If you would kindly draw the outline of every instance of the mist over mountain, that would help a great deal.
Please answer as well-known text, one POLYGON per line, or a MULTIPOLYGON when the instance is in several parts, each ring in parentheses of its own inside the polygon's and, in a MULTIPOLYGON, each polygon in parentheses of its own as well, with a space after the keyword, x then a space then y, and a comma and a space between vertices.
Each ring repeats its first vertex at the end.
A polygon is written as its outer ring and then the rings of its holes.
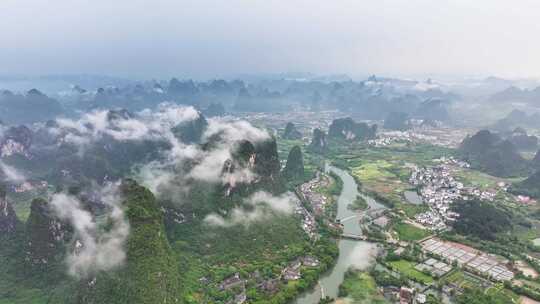
POLYGON ((0 59, 0 304, 346 304, 363 303, 527 304, 540 302, 540 99, 538 20, 540 4, 533 0, 515 3, 499 0, 451 1, 214 1, 74 1, 0 0, 2 37, 0 59))
MULTIPOLYGON (((71 88, 48 96, 35 89, 23 94, 4 90, 0 104, 5 112, 11 114, 2 121, 9 124, 43 122, 58 116, 75 116, 77 112, 111 108, 120 108, 134 112, 149 108, 153 108, 165 101, 193 106, 211 116, 223 115, 226 111, 239 112, 261 111, 266 112, 288 111, 296 108, 311 109, 336 109, 350 112, 361 118, 380 119, 390 112, 406 108, 411 116, 425 119, 448 120, 447 106, 458 96, 445 93, 439 89, 419 89, 417 82, 372 77, 362 81, 324 81, 317 78, 307 81, 280 79, 269 81, 248 82, 240 80, 216 80, 206 81, 180 80, 174 77, 168 81, 151 81, 126 83, 117 80, 118 85, 94 88, 90 88, 78 83, 73 84, 71 88), (34 115, 22 115, 32 108, 34 115)), ((66 81, 74 80, 68 77, 66 81)))

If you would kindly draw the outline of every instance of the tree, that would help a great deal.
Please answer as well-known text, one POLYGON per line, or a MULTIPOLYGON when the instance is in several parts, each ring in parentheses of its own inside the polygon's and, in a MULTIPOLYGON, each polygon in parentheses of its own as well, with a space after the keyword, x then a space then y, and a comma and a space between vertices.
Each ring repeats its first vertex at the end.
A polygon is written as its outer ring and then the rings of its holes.
POLYGON ((453 226, 456 232, 465 235, 470 235, 475 236, 481 239, 494 240, 497 233, 504 232, 511 228, 511 219, 509 214, 502 210, 488 203, 476 200, 471 201, 460 201, 454 204, 453 210, 460 214, 460 216, 453 226))

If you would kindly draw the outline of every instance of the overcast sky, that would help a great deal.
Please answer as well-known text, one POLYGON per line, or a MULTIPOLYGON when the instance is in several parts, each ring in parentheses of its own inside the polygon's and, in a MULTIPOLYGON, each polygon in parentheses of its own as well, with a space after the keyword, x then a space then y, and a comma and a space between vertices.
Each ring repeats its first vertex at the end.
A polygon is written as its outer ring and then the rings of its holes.
POLYGON ((353 76, 371 74, 406 76, 426 74, 462 74, 497 75, 511 77, 540 76, 540 1, 536 0, 399 0, 344 1, 336 0, 195 0, 0 0, 0 74, 31 74, 86 73, 141 78, 177 76, 203 78, 223 77, 247 73, 308 72, 323 74, 347 73, 353 76))

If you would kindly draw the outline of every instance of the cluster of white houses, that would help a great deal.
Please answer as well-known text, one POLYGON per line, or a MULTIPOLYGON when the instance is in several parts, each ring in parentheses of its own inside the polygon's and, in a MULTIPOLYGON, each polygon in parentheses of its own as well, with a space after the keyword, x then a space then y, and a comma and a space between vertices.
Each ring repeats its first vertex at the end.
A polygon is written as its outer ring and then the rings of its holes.
MULTIPOLYGON (((429 206, 430 210, 416 215, 415 220, 419 223, 433 230, 443 230, 447 228, 447 224, 456 220, 459 215, 451 210, 451 204, 460 199, 467 200, 474 197, 482 200, 493 201, 496 195, 496 191, 481 190, 479 188, 466 186, 452 175, 454 166, 465 168, 469 167, 468 163, 451 158, 444 158, 433 160, 439 164, 432 167, 419 167, 415 166, 409 179, 410 184, 416 186, 423 202, 429 206)), ((506 190, 503 184, 500 189, 506 190)))

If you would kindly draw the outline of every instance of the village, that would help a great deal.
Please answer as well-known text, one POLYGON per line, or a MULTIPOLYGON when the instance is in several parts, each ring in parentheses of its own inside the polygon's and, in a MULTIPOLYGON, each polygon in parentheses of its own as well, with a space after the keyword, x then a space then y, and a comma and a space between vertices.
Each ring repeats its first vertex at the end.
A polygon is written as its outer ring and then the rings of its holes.
MULTIPOLYGON (((258 270, 250 274, 244 279, 238 272, 226 278, 218 284, 218 289, 221 291, 228 291, 234 293, 234 297, 226 303, 229 304, 241 304, 245 303, 247 299, 246 290, 246 285, 251 284, 255 284, 256 288, 266 293, 273 294, 279 291, 279 283, 282 282, 295 281, 301 278, 303 268, 311 268, 318 267, 320 264, 319 260, 315 257, 307 255, 297 258, 282 269, 278 277, 265 279, 258 270)), ((204 283, 208 283, 208 279, 204 277, 199 280, 204 283)))
MULTIPOLYGON (((320 262, 316 257, 309 255, 305 255, 297 258, 282 268, 278 277, 264 279, 259 272, 255 272, 244 278, 238 273, 228 277, 219 283, 218 290, 231 292, 235 295, 227 304, 240 304, 245 303, 247 299, 246 292, 246 284, 256 284, 257 289, 270 294, 278 292, 280 287, 280 282, 296 281, 302 279, 302 269, 319 267, 320 262)), ((316 217, 322 215, 327 205, 330 198, 319 190, 329 186, 331 182, 329 177, 318 170, 314 178, 298 187, 298 195, 303 199, 298 201, 295 209, 295 213, 300 219, 302 228, 309 238, 313 241, 317 240, 319 236, 316 217)), ((208 279, 204 277, 200 279, 208 283, 208 279)))
POLYGON ((368 140, 366 144, 376 147, 385 147, 398 142, 402 143, 425 142, 429 142, 436 141, 437 138, 434 136, 426 135, 413 131, 386 131, 382 132, 379 132, 376 139, 368 140))
POLYGON ((321 216, 324 212, 325 209, 331 198, 321 192, 320 190, 329 186, 331 182, 329 177, 319 171, 317 171, 313 179, 299 186, 297 192, 300 198, 302 198, 298 203, 296 207, 295 213, 301 217, 302 221, 302 228, 311 239, 314 240, 318 239, 316 216, 321 216))
POLYGON ((498 191, 507 191, 506 184, 502 183, 498 184, 498 189, 490 190, 483 190, 473 186, 466 186, 454 177, 455 167, 464 168, 468 168, 471 166, 466 162, 457 160, 452 157, 444 157, 434 160, 438 165, 426 168, 414 166, 411 175, 409 179, 409 183, 417 188, 423 202, 429 206, 430 210, 416 215, 415 220, 420 224, 434 231, 441 231, 448 228, 448 223, 456 220, 459 215, 451 210, 451 205, 456 201, 462 199, 467 200, 471 198, 476 198, 486 201, 493 201, 498 191))
POLYGON ((377 133, 377 138, 367 141, 367 144, 374 147, 387 147, 397 143, 408 143, 427 144, 444 147, 453 148, 457 147, 470 130, 466 129, 460 129, 450 128, 440 124, 440 123, 435 126, 427 125, 420 121, 411 120, 411 129, 407 130, 382 130, 377 133))

